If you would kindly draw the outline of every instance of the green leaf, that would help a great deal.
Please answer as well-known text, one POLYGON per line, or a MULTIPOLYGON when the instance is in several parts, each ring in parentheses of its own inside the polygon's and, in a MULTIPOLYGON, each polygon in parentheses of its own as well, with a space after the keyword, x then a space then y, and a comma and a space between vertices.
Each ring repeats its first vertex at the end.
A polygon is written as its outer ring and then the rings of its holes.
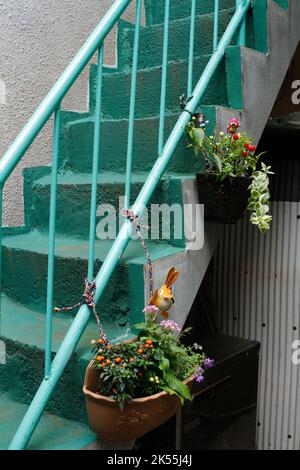
POLYGON ((190 130, 190 135, 196 146, 201 147, 202 147, 202 145, 205 133, 204 132, 202 128, 194 128, 190 130))
POLYGON ((170 366, 170 363, 168 359, 164 357, 162 357, 160 361, 159 368, 161 370, 164 372, 168 370, 169 370, 170 366))
POLYGON ((192 399, 188 386, 176 378, 173 374, 169 372, 165 372, 164 375, 164 379, 168 387, 169 387, 184 399, 190 400, 191 401, 192 399))

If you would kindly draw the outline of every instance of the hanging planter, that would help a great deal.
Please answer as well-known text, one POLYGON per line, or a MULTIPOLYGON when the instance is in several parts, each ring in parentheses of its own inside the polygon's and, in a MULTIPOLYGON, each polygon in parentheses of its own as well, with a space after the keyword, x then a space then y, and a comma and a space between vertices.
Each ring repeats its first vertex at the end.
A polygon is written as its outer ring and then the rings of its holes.
POLYGON ((196 156, 202 159, 204 166, 203 172, 196 175, 199 198, 199 202, 204 205, 204 212, 205 220, 222 223, 234 223, 245 214, 246 209, 251 211, 250 219, 253 224, 258 226, 259 230, 264 233, 269 229, 272 217, 269 213, 269 180, 268 175, 272 173, 269 168, 261 162, 261 169, 257 169, 259 160, 262 154, 256 155, 256 148, 245 132, 238 132, 241 123, 235 118, 230 119, 226 132, 214 133, 210 136, 206 136, 206 126, 208 122, 202 114, 191 115, 191 120, 186 127, 186 132, 188 136, 188 147, 192 149, 196 156))
MULTIPOLYGON (((85 395, 87 412, 90 426, 97 436, 105 441, 116 442, 130 441, 139 438, 154 429, 163 424, 174 415, 181 406, 181 402, 179 397, 175 395, 171 395, 164 391, 145 397, 133 399, 124 409, 120 409, 119 403, 115 400, 99 394, 100 371, 95 366, 94 361, 91 361, 87 369, 85 379, 83 390, 85 395)), ((186 383, 189 385, 194 381, 192 376, 186 383)))
POLYGON ((215 222, 228 224, 235 223, 238 219, 242 218, 247 208, 250 194, 249 187, 251 184, 251 178, 242 176, 234 178, 227 178, 221 181, 216 174, 197 173, 196 177, 199 201, 200 204, 204 204, 204 214, 205 220, 215 222))
POLYGON ((169 318, 169 311, 175 300, 172 288, 179 274, 174 267, 169 269, 165 282, 159 289, 153 289, 152 262, 145 241, 141 238, 140 227, 135 216, 127 210, 126 215, 134 225, 146 255, 149 267, 149 283, 151 296, 148 305, 144 308, 145 321, 135 326, 138 336, 132 340, 111 344, 105 334, 96 311, 94 302, 89 290, 87 298, 96 318, 100 333, 100 339, 91 341, 93 358, 87 367, 83 389, 86 400, 87 415, 91 427, 100 439, 113 442, 132 441, 161 425, 174 415, 185 400, 192 400, 190 386, 193 381, 202 382, 205 370, 213 365, 213 360, 206 357, 200 345, 194 344, 193 348, 184 346, 180 341, 180 326, 169 318))

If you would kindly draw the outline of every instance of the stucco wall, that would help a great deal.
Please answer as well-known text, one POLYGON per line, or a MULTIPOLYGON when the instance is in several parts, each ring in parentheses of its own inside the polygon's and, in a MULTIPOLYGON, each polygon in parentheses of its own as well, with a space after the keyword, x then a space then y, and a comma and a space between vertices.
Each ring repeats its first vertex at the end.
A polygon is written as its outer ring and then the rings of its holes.
MULTIPOLYGON (((113 0, 27 0, 23 2, 19 0, 0 1, 0 155, 2 155, 65 68, 84 41, 113 2, 113 0)), ((51 143, 52 121, 46 126, 15 170, 5 186, 4 199, 4 225, 17 225, 23 222, 23 197, 22 168, 30 166, 49 164, 51 157, 51 143)), ((63 109, 86 111, 87 107, 88 75, 88 67, 70 91, 63 103, 63 109)), ((106 41, 104 65, 116 65, 116 28, 106 41)), ((124 15, 124 19, 134 21, 134 1, 124 15)))

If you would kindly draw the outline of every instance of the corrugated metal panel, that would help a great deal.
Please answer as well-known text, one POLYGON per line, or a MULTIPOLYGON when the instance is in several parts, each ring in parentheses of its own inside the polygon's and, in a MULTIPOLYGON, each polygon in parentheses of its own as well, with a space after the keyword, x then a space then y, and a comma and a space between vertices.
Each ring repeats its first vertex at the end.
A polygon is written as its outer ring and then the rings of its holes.
POLYGON ((300 449, 300 366, 293 365, 291 360, 292 352, 291 346, 293 341, 300 338, 300 298, 299 294, 300 276, 300 231, 299 226, 300 202, 272 202, 271 212, 273 216, 272 229, 265 235, 260 234, 256 228, 250 224, 247 216, 235 225, 224 226, 224 234, 215 257, 214 276, 214 290, 220 327, 224 333, 261 341, 260 383, 259 387, 257 443, 259 449, 300 449))

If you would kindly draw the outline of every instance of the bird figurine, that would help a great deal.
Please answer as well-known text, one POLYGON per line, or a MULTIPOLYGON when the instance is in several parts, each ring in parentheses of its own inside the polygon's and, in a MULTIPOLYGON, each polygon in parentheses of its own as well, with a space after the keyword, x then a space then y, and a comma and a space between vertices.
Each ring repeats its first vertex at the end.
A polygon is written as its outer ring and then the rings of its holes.
POLYGON ((172 291, 172 286, 175 282, 179 276, 179 272, 174 269, 176 268, 171 267, 168 272, 165 282, 160 289, 156 289, 152 295, 149 300, 149 305, 154 305, 159 309, 162 316, 165 320, 170 316, 168 311, 172 305, 176 301, 172 291))

